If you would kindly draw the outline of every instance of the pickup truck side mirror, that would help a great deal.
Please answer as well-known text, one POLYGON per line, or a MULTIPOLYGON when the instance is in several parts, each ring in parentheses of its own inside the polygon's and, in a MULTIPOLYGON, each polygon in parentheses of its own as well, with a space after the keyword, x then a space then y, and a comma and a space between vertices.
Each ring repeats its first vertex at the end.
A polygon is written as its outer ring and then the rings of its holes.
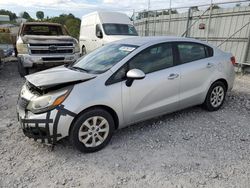
POLYGON ((134 80, 144 79, 146 75, 145 74, 144 72, 138 69, 132 69, 128 71, 126 75, 127 77, 126 86, 130 87, 132 84, 134 80))

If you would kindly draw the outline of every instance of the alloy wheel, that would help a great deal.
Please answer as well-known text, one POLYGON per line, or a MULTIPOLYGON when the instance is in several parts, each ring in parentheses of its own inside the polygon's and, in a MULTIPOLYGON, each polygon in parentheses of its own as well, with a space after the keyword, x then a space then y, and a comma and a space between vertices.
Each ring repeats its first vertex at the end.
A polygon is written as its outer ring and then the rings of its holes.
POLYGON ((218 86, 214 87, 214 88, 211 93, 210 98, 211 105, 215 108, 221 105, 224 99, 225 94, 224 91, 223 87, 221 86, 218 86))
POLYGON ((107 120, 103 117, 99 116, 93 116, 84 121, 79 130, 78 137, 79 137, 79 141, 83 143, 86 147, 94 147, 98 146, 104 142, 107 137, 109 133, 109 124, 107 120))

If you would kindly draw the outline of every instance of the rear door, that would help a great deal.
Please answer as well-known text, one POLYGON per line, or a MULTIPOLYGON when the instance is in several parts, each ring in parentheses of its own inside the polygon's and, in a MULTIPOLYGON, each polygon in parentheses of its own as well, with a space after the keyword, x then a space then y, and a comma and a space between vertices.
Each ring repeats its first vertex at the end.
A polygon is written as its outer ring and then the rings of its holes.
POLYGON ((179 42, 175 43, 178 55, 179 53, 180 73, 181 78, 180 85, 180 107, 183 108, 194 105, 202 103, 206 94, 207 90, 210 85, 210 81, 212 77, 215 70, 215 65, 212 58, 213 54, 213 49, 205 45, 199 43, 189 42, 179 42))

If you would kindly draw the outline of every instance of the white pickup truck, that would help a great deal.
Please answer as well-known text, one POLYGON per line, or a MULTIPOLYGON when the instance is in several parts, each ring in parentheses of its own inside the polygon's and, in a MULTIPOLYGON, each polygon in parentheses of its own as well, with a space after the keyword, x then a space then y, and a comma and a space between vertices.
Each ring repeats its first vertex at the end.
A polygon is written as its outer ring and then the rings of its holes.
POLYGON ((33 22, 29 22, 21 24, 18 34, 16 44, 17 53, 18 61, 18 69, 21 76, 28 75, 31 68, 43 67, 41 68, 71 63, 78 59, 80 56, 80 51, 78 41, 74 38, 69 35, 66 28, 60 24, 55 23, 33 22))

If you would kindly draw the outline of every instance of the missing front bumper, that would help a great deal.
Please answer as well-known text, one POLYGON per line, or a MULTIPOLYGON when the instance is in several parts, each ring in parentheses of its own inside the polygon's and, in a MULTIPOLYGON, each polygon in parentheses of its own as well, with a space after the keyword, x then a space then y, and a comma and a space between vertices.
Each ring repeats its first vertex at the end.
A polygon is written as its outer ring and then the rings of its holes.
POLYGON ((51 111, 46 112, 46 118, 42 119, 28 119, 27 116, 27 112, 22 118, 18 113, 18 118, 22 128, 23 132, 27 137, 32 138, 36 141, 43 143, 55 145, 56 143, 62 136, 58 131, 59 119, 60 121, 61 116, 65 116, 68 115, 72 117, 76 117, 76 114, 66 109, 65 109, 63 105, 56 107, 57 112, 55 116, 53 115, 54 118, 51 118, 51 111))

